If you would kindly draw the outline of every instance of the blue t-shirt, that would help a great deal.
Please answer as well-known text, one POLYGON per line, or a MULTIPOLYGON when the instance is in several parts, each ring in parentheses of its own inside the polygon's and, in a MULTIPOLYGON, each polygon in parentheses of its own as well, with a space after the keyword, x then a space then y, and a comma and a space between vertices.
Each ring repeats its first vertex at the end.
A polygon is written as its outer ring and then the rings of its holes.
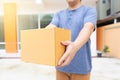
MULTIPOLYGON (((97 9, 93 8, 82 5, 83 6, 81 6, 78 8, 74 10, 65 9, 65 10, 60 11, 54 15, 53 20, 52 18, 51 24, 53 24, 60 28, 63 28, 71 30, 71 40, 74 41, 77 37, 79 33, 86 23, 90 22, 94 24, 95 27, 96 25, 97 15, 96 10, 97 9)), ((69 65, 62 67, 56 69, 63 72, 71 73, 80 74, 85 74, 90 73, 92 68, 91 59, 91 54, 90 43, 90 39, 89 39, 86 44, 81 47, 69 65)))

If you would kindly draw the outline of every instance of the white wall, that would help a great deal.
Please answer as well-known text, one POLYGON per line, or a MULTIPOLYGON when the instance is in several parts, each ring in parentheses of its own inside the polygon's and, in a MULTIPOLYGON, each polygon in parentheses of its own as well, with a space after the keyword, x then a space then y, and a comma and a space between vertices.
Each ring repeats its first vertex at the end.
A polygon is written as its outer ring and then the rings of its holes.
MULTIPOLYGON (((52 13, 58 11, 67 7, 67 5, 66 0, 43 0, 43 5, 39 4, 37 4, 36 5, 35 0, 0 0, 0 14, 3 14, 3 4, 6 2, 13 2, 17 3, 17 10, 18 14, 20 14, 25 13, 23 14, 27 13, 25 14, 31 13, 31 12, 36 14, 37 13, 52 13)), ((95 7, 96 5, 96 0, 83 0, 82 3, 86 5, 95 7)))
POLYGON ((91 52, 92 56, 96 56, 96 31, 94 31, 91 36, 90 38, 91 40, 91 52))
POLYGON ((114 8, 114 12, 120 11, 120 0, 115 0, 114 3, 114 7, 113 5, 114 8))
POLYGON ((103 19, 107 17, 107 12, 106 14, 107 10, 110 8, 110 4, 109 1, 111 0, 105 0, 106 3, 103 3, 103 0, 99 0, 98 3, 97 8, 99 13, 98 16, 99 16, 98 19, 103 19))

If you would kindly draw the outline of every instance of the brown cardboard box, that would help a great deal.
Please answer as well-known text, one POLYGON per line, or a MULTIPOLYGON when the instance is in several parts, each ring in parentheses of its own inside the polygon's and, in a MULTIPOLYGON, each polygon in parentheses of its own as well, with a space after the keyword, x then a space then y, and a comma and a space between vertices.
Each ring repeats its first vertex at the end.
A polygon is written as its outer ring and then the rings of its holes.
POLYGON ((65 50, 65 47, 61 44, 61 40, 62 41, 70 40, 70 31, 68 30, 63 29, 59 28, 50 28, 48 29, 41 29, 25 30, 21 31, 21 57, 23 61, 31 62, 34 63, 45 64, 53 66, 57 66, 59 60, 63 54, 65 50))

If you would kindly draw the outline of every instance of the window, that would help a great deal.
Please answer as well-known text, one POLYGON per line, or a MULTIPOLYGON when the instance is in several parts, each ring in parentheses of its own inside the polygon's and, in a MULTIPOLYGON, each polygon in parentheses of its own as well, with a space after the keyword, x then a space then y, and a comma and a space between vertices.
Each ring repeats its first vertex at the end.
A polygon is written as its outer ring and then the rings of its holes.
POLYGON ((41 28, 45 28, 51 21, 53 17, 53 14, 43 14, 45 15, 40 15, 40 20, 41 26, 40 24, 41 28))
POLYGON ((0 16, 0 49, 4 49, 4 17, 2 16, 0 16))
MULTIPOLYGON (((34 29, 38 29, 38 15, 18 15, 18 42, 20 42, 20 32, 22 30, 34 29)), ((19 44, 19 50, 20 48, 20 43, 19 44)))

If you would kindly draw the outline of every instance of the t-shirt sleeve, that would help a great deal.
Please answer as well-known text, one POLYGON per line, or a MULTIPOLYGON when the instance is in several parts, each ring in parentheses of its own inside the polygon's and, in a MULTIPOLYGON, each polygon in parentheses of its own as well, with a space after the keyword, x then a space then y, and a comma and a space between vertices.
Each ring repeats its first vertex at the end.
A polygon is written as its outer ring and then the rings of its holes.
POLYGON ((50 24, 56 25, 58 28, 59 24, 59 18, 58 13, 55 13, 50 24))
POLYGON ((97 19, 97 12, 95 8, 90 8, 87 12, 84 19, 84 24, 89 23, 93 23, 93 24, 95 28, 94 29, 95 31, 97 19))

